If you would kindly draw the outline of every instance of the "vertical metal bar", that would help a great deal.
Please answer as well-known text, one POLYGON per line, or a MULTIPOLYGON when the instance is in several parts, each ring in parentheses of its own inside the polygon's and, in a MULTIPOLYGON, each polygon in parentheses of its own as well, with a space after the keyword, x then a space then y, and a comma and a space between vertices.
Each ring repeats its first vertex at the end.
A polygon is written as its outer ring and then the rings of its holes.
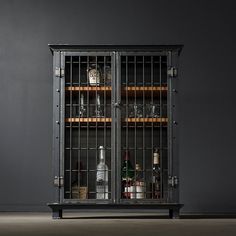
MULTIPOLYGON (((112 170, 111 176, 113 183, 111 187, 112 191, 112 195, 113 201, 114 203, 118 203, 120 200, 120 196, 118 196, 118 193, 120 193, 121 179, 121 174, 120 176, 121 171, 119 167, 120 165, 120 139, 121 141, 120 134, 119 126, 120 124, 120 110, 115 108, 114 105, 112 105, 111 109, 112 123, 111 137, 112 162, 112 166, 111 170, 112 170)), ((119 85, 120 79, 120 72, 119 55, 116 51, 112 53, 111 70, 112 74, 111 87, 112 91, 111 92, 111 104, 115 104, 114 103, 118 100, 119 102, 120 83, 119 85)))
MULTIPOLYGON (((69 150, 70 154, 70 179, 69 177, 70 181, 70 198, 72 198, 72 140, 73 142, 72 137, 72 122, 70 122, 70 147, 69 145, 70 151, 69 150)), ((71 55, 70 60, 70 86, 73 86, 73 59, 71 55)), ((70 116, 72 119, 73 115, 72 111, 73 105, 73 103, 72 90, 70 90, 70 116)))
MULTIPOLYGON (((129 83, 128 78, 129 80, 128 75, 128 56, 126 56, 126 80, 125 84, 126 88, 126 115, 125 113, 126 121, 126 152, 128 151, 129 141, 128 143, 129 137, 129 130, 128 115, 128 108, 129 104, 128 95, 128 89, 129 83)), ((128 194, 123 195, 127 198, 128 198, 128 194)), ((127 171, 126 174, 126 178, 128 174, 128 173, 127 171)), ((128 181, 127 178, 126 181, 128 181)), ((128 172, 127 168, 126 169, 128 172)))
MULTIPOLYGON (((160 122, 160 131, 159 135, 160 139, 159 138, 160 142, 160 174, 160 197, 162 200, 163 194, 163 151, 162 134, 163 136, 162 129, 162 122, 160 122)), ((162 120, 162 56, 159 56, 159 61, 160 65, 159 66, 160 70, 159 73, 159 80, 160 88, 161 88, 159 92, 159 101, 160 117, 162 120)))
POLYGON ((134 74, 135 90, 135 96, 134 94, 136 109, 137 109, 135 113, 135 124, 134 122, 135 126, 135 132, 134 136, 135 140, 134 152, 135 156, 134 161, 134 171, 135 187, 135 197, 136 195, 136 181, 137 175, 136 171, 137 155, 137 119, 138 121, 137 115, 138 111, 137 96, 136 90, 137 88, 137 59, 135 55, 134 57, 134 74))
MULTIPOLYGON (((82 181, 83 175, 81 171, 82 170, 81 165, 82 164, 81 161, 81 126, 79 121, 78 124, 78 171, 78 190, 80 194, 80 186, 82 181)), ((81 92, 79 89, 78 102, 78 116, 80 119, 81 115, 81 102, 80 100, 81 96, 81 92)), ((79 56, 78 66, 79 68, 78 77, 79 75, 79 87, 81 87, 81 56, 79 56)), ((83 106, 85 105, 84 103, 83 106)), ((80 199, 80 196, 79 197, 80 199)))
MULTIPOLYGON (((60 85, 60 92, 61 90, 60 97, 60 119, 59 117, 60 123, 59 131, 60 133, 60 141, 59 145, 60 151, 60 167, 59 165, 60 171, 60 176, 63 175, 65 176, 65 149, 64 151, 65 145, 65 78, 64 74, 61 78, 60 85)), ((63 52, 60 52, 60 66, 63 70, 65 67, 65 56, 63 52)), ((60 191, 60 199, 61 203, 63 201, 65 197, 64 186, 61 186, 60 191)))
MULTIPOLYGON (((143 175, 143 179, 144 183, 147 183, 146 176, 146 167, 145 169, 146 165, 145 150, 145 125, 144 118, 143 121, 143 132, 142 143, 143 159, 142 172, 141 172, 143 175)), ((142 78, 143 76, 143 80, 142 83, 144 88, 145 84, 145 58, 143 55, 143 73, 142 78)), ((145 92, 143 88, 143 118, 145 117, 145 92)), ((144 196, 145 199, 146 197, 146 190, 145 186, 143 186, 145 191, 144 196)))
MULTIPOLYGON (((170 76, 168 76, 168 95, 167 99, 168 113, 168 176, 172 176, 173 174, 172 155, 172 149, 173 151, 172 142, 173 133, 172 126, 172 82, 170 76)), ((168 189, 168 201, 171 202, 173 201, 173 191, 169 184, 168 189)), ((171 51, 168 52, 167 69, 171 66, 172 60, 172 58, 171 51)))
MULTIPOLYGON (((103 145, 105 149, 106 163, 107 161, 107 149, 108 151, 106 144, 106 122, 105 120, 107 116, 106 111, 106 85, 105 81, 106 75, 106 69, 105 71, 106 65, 106 56, 103 56, 103 76, 104 82, 103 80, 103 85, 105 89, 104 90, 104 95, 103 93, 104 97, 103 103, 104 119, 105 117, 104 121, 103 126, 104 124, 103 135, 103 145)), ((110 184, 109 177, 109 168, 108 170, 108 184, 109 182, 110 184)), ((109 192, 109 184, 108 185, 108 192, 109 192)), ((108 194, 108 199, 109 197, 109 193, 106 193, 108 194)), ((105 199, 105 196, 104 197, 105 199)))
MULTIPOLYGON (((97 105, 98 97, 98 90, 97 92, 98 86, 97 87, 98 80, 97 75, 98 69, 97 60, 97 56, 95 56, 95 60, 96 76, 96 81, 95 85, 96 89, 95 94, 95 108, 96 114, 95 112, 96 118, 96 120, 95 125, 96 123, 95 132, 95 142, 96 158, 96 162, 95 166, 97 167, 98 161, 97 148, 98 150, 98 126, 97 128, 98 121, 97 123, 98 119, 98 103, 97 105)), ((105 185, 102 186, 105 188, 105 185)), ((105 195, 104 194, 104 199, 105 199, 105 195)), ((100 103, 101 105, 101 101, 100 99, 100 103)), ((98 98, 101 99, 101 98, 102 97, 98 98)), ((104 189, 103 192, 104 193, 104 189)), ((100 97, 100 94, 99 95, 100 97)))
MULTIPOLYGON (((152 183, 151 187, 152 185, 151 194, 151 198, 154 199, 154 193, 153 178, 154 173, 153 170, 154 165, 153 160, 153 152, 154 146, 153 135, 154 131, 153 122, 151 122, 151 145, 152 161, 152 183)), ((153 75, 154 77, 153 59, 153 56, 151 56, 151 87, 155 86, 154 85, 154 81, 152 80, 154 80, 153 75)), ((151 90, 151 105, 153 105, 153 90, 151 90)))
MULTIPOLYGON (((86 181, 88 190, 87 193, 87 199, 88 199, 90 195, 89 194, 90 190, 89 181, 89 161, 88 163, 89 155, 89 122, 87 118, 87 124, 86 141, 86 166, 87 164, 86 169, 86 181)), ((87 92, 87 112, 89 118, 90 116, 90 112, 89 95, 89 89, 87 92)), ((89 69, 89 56, 87 56, 87 73, 89 69)), ((89 87, 89 81, 88 72, 87 75, 87 87, 89 87)))

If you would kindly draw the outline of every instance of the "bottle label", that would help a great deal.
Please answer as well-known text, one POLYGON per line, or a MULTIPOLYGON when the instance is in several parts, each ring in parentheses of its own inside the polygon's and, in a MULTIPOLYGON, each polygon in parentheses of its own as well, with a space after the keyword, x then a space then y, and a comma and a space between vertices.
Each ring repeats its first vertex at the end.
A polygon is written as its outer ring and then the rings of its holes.
POLYGON ((155 164, 159 164, 159 154, 158 153, 154 153, 153 156, 154 165, 155 164))
POLYGON ((100 83, 100 74, 98 70, 96 69, 90 69, 88 73, 89 81, 90 85, 99 85, 100 83))
POLYGON ((105 179, 105 170, 98 170, 97 172, 96 181, 99 182, 103 182, 105 179))

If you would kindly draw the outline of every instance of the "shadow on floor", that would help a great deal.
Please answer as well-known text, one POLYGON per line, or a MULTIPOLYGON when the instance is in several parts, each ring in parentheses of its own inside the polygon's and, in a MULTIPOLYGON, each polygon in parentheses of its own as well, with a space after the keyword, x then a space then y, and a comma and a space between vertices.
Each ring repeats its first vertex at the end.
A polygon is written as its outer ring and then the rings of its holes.
MULTIPOLYGON (((170 219, 168 215, 136 215, 132 216, 132 215, 125 216, 125 215, 112 216, 106 215, 108 216, 105 215, 101 216, 63 216, 63 219, 85 219, 170 219)), ((236 218, 236 215, 232 215, 226 214, 228 215, 182 215, 181 214, 180 219, 232 219, 236 218)))

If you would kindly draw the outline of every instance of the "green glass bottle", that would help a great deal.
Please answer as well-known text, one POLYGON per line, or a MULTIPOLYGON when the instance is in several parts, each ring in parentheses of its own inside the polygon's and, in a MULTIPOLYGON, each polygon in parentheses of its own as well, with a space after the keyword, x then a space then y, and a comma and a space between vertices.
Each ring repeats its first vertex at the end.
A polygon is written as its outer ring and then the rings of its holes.
POLYGON ((124 154, 124 159, 121 171, 122 179, 122 197, 125 198, 130 198, 130 188, 131 188, 134 176, 134 169, 130 161, 130 154, 129 150, 126 150, 124 154))

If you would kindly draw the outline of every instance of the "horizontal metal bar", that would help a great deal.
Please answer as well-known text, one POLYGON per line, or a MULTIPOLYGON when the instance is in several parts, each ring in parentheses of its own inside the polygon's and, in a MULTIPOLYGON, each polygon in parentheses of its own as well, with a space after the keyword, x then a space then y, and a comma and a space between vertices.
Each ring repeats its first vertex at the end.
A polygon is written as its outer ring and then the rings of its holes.
POLYGON ((140 51, 124 51, 120 52, 120 55, 123 56, 167 56, 168 54, 168 52, 162 52, 164 51, 156 52, 151 52, 153 51, 148 52, 144 51, 146 52, 140 51))
MULTIPOLYGON (((69 203, 65 203, 61 204, 55 203, 48 204, 48 206, 55 210, 58 209, 166 209, 179 208, 183 207, 183 204, 170 203, 154 204, 133 204, 129 202, 126 205, 125 203, 121 204, 114 203, 108 204, 77 204, 77 205, 69 203)), ((96 198, 95 203, 97 200, 96 198)))
POLYGON ((68 51, 64 52, 65 56, 112 56, 113 52, 109 52, 101 51, 97 52, 93 51, 92 52, 86 51, 77 51, 79 52, 71 51, 68 51))

